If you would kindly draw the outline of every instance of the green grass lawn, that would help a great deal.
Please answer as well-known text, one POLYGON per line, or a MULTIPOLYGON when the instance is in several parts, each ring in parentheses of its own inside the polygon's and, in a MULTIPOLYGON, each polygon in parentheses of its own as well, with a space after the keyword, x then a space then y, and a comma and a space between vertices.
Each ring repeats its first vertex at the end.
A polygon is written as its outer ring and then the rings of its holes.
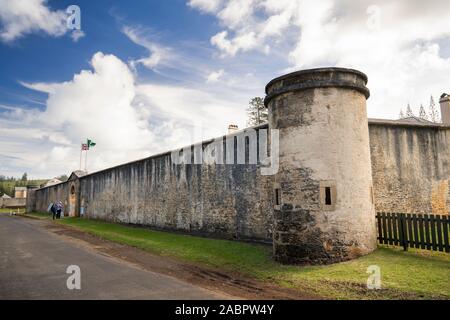
POLYGON ((10 212, 18 213, 23 213, 25 212, 25 208, 20 208, 16 209, 18 208, 13 209, 7 208, 0 208, 0 213, 12 213, 10 212))
MULTIPOLYGON (((399 248, 383 246, 371 254, 351 261, 325 266, 289 266, 278 264, 271 259, 271 247, 234 241, 212 239, 152 230, 79 218, 64 218, 56 222, 91 233, 106 239, 140 248, 161 255, 175 257, 185 261, 229 271, 239 272, 266 281, 274 282, 280 285, 298 289, 329 298, 342 299, 450 299, 450 255, 445 253, 411 249, 406 253, 399 248), (376 265, 381 268, 382 290, 369 290, 365 287, 368 275, 366 271, 369 265, 376 265)), ((50 218, 50 214, 32 214, 36 216, 50 218)))

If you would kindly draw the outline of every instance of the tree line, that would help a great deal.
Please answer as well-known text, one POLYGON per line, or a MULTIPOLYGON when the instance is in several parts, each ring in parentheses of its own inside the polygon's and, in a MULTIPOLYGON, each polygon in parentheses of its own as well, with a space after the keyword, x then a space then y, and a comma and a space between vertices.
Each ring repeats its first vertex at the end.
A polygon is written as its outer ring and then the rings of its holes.
MULTIPOLYGON (((25 173, 19 178, 11 176, 9 177, 0 174, 0 197, 5 194, 13 198, 14 194, 15 187, 25 187, 28 185, 40 185, 46 183, 49 179, 33 179, 29 180, 27 175, 29 174, 25 173)), ((68 178, 67 175, 62 175, 56 178, 62 181, 67 181, 68 178)))

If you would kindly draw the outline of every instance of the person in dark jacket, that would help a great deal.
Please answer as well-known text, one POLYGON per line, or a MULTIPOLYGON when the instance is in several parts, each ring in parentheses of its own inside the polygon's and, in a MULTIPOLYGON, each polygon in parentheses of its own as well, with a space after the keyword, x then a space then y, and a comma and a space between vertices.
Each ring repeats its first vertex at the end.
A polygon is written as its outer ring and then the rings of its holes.
POLYGON ((54 221, 57 213, 56 205, 54 203, 51 205, 51 209, 50 209, 52 213, 52 217, 54 221))

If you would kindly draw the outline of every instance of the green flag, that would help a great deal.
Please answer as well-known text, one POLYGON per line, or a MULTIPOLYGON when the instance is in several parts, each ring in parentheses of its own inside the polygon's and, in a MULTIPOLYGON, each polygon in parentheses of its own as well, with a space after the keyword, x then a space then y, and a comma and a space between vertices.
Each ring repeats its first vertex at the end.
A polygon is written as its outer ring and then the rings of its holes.
POLYGON ((97 144, 96 143, 89 139, 87 139, 87 142, 88 148, 93 147, 97 144))

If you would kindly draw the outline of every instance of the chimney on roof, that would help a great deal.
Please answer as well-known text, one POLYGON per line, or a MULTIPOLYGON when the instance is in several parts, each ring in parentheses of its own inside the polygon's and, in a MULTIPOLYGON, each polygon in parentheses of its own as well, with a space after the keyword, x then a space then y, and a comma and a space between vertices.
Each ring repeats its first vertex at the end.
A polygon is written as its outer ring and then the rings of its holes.
POLYGON ((440 103, 441 115, 442 123, 448 125, 450 125, 450 95, 445 93, 441 95, 439 102, 440 103))
POLYGON ((239 130, 238 127, 238 125, 230 124, 228 127, 228 134, 231 134, 239 130))

